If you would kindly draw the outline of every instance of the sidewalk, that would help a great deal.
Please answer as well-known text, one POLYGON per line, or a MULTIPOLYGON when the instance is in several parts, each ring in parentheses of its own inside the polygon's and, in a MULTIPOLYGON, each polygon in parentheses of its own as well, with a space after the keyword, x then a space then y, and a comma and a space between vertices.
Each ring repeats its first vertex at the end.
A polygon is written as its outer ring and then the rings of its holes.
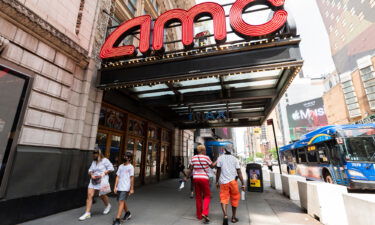
MULTIPOLYGON (((131 196, 128 202, 129 208, 132 213, 132 219, 123 223, 131 225, 199 225, 203 223, 195 218, 195 200, 189 198, 189 182, 184 190, 180 192, 176 189, 179 185, 177 179, 160 182, 159 184, 150 185, 141 187, 135 190, 135 195, 131 196)), ((239 225, 274 225, 278 224, 285 225, 295 225, 299 224, 308 225, 317 225, 321 223, 306 214, 294 203, 269 187, 269 182, 265 181, 267 186, 264 193, 247 193, 246 197, 246 201, 241 201, 238 211, 239 225)), ((100 199, 97 199, 97 203, 93 205, 92 218, 85 221, 78 221, 78 217, 84 212, 84 207, 64 212, 25 223, 23 225, 86 225, 84 224, 97 225, 111 224, 117 210, 116 200, 112 197, 111 202, 113 207, 109 215, 102 215, 102 211, 104 207, 100 199)), ((210 211, 211 224, 222 224, 222 212, 219 203, 217 188, 212 186, 213 194, 210 211)))

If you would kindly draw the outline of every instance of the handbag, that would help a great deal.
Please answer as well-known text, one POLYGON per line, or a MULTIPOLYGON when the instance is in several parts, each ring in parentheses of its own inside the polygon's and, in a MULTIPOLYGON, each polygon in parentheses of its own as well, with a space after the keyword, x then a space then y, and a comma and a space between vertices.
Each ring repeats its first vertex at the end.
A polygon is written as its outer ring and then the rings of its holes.
POLYGON ((104 195, 105 195, 111 192, 111 188, 108 180, 103 179, 101 183, 100 184, 99 196, 104 195))
POLYGON ((101 183, 101 177, 97 177, 99 178, 91 179, 93 185, 97 185, 101 183))

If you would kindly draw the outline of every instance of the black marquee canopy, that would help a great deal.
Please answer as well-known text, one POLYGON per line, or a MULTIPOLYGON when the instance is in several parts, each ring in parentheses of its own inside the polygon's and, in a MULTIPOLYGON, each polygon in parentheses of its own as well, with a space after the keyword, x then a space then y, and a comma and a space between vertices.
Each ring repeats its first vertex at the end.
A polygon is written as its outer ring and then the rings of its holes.
MULTIPOLYGON (((162 54, 153 53, 147 57, 139 55, 131 59, 127 58, 103 61, 98 87, 106 91, 114 91, 134 100, 143 106, 152 110, 166 120, 173 122, 176 126, 182 129, 190 129, 224 127, 260 126, 271 112, 292 81, 299 72, 303 63, 299 49, 300 38, 296 34, 294 24, 289 16, 286 26, 271 37, 260 38, 253 40, 246 40, 239 38, 221 45, 209 42, 201 46, 198 42, 192 49, 187 50, 182 48, 179 50, 167 51, 162 54)), ((170 29, 180 26, 180 23, 172 23, 166 29, 170 29)), ((244 13, 269 9, 269 7, 248 11, 244 13)), ((205 37, 209 40, 214 36, 206 33, 205 37)), ((180 40, 173 40, 165 44, 174 44, 180 40)), ((134 37, 139 37, 139 33, 133 32, 134 37)))

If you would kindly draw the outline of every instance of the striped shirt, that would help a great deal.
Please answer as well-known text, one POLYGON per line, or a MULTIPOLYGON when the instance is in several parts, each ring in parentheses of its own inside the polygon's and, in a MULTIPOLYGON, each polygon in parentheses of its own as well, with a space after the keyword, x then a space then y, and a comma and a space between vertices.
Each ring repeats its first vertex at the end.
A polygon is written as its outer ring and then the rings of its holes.
POLYGON ((209 179, 208 175, 209 173, 209 168, 212 163, 212 162, 208 156, 204 155, 196 155, 192 157, 190 164, 192 165, 193 169, 193 179, 209 179))

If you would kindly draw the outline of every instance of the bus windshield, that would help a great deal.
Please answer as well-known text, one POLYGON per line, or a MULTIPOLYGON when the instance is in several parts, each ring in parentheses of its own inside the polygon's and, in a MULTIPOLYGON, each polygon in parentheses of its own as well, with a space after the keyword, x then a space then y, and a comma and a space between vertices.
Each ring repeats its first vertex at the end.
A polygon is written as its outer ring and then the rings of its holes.
POLYGON ((366 161, 375 162, 375 129, 371 128, 366 129, 353 129, 343 130, 339 131, 339 135, 344 139, 343 142, 344 150, 345 148, 346 159, 352 161, 366 161))

